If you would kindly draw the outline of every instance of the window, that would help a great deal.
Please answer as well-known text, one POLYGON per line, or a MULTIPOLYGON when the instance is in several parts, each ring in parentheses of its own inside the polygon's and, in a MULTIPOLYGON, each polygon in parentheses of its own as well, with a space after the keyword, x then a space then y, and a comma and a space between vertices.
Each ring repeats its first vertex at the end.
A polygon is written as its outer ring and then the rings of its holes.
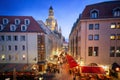
POLYGON ((120 34, 117 34, 117 40, 120 40, 120 34))
POLYGON ((26 39, 24 35, 20 37, 21 42, 22 41, 25 41, 26 39))
POLYGON ((111 29, 115 29, 116 27, 116 23, 112 23, 111 25, 111 29))
POLYGON ((3 51, 3 45, 0 45, 0 51, 3 51))
POLYGON ((27 26, 25 25, 21 25, 21 31, 26 31, 27 30, 27 26))
POLYGON ((93 47, 89 47, 88 50, 88 56, 92 56, 93 51, 93 47))
POLYGON ((120 23, 118 23, 116 27, 118 29, 120 29, 120 23))
POLYGON ((17 51, 18 50, 18 46, 16 44, 15 46, 15 51, 17 51))
POLYGON ((115 55, 114 56, 115 52, 115 48, 116 47, 112 46, 110 48, 110 57, 114 57, 115 55))
POLYGON ((9 44, 8 49, 10 52, 11 50, 11 46, 9 44))
POLYGON ((116 57, 120 57, 120 46, 118 47, 117 48, 116 53, 116 57))
POLYGON ((95 30, 99 30, 99 24, 95 24, 95 30))
POLYGON ((9 20, 7 18, 3 18, 3 23, 4 25, 8 24, 9 20))
POLYGON ((12 56, 11 55, 8 56, 9 58, 10 61, 12 58, 12 56))
POLYGON ((30 24, 30 20, 29 19, 25 19, 24 21, 25 25, 29 25, 30 24))
POLYGON ((94 56, 98 56, 98 52, 99 48, 98 47, 94 47, 93 57, 94 56))
POLYGON ((25 49, 25 45, 23 45, 22 48, 23 52, 25 49))
POLYGON ((120 15, 120 8, 115 8, 113 11, 114 18, 115 17, 119 17, 120 15))
POLYGON ((88 56, 98 56, 98 54, 99 48, 97 47, 88 47, 88 56), (94 49, 94 50, 93 51, 93 49, 94 49))
POLYGON ((17 62, 18 58, 18 54, 15 55, 15 59, 17 62))
POLYGON ((93 30, 93 24, 89 24, 89 30, 93 30))
POLYGON ((13 36, 13 40, 15 41, 18 41, 18 36, 13 36))
POLYGON ((15 31, 16 30, 16 26, 13 24, 11 24, 10 27, 10 31, 15 31))
POLYGON ((92 10, 90 14, 91 14, 91 18, 95 19, 98 18, 98 10, 94 10, 96 9, 92 10))
POLYGON ((9 34, 7 37, 6 35, 6 40, 9 41, 11 41, 11 36, 9 34))
POLYGON ((0 45, 0 51, 4 51, 5 47, 4 49, 4 45, 0 45))
POLYGON ((4 25, 0 24, 0 31, 2 31, 4 27, 2 26, 4 25))
POLYGON ((1 59, 4 60, 5 60, 5 55, 1 55, 1 59))
POLYGON ((4 35, 1 35, 0 37, 0 41, 4 41, 5 39, 4 35))
POLYGON ((99 35, 97 34, 95 35, 94 36, 94 40, 99 40, 99 35))
POLYGON ((91 33, 88 37, 89 40, 93 40, 93 35, 91 33))
POLYGON ((20 24, 20 19, 15 19, 15 24, 18 25, 20 24))
POLYGON ((110 38, 111 40, 115 40, 116 36, 115 34, 111 34, 110 38))

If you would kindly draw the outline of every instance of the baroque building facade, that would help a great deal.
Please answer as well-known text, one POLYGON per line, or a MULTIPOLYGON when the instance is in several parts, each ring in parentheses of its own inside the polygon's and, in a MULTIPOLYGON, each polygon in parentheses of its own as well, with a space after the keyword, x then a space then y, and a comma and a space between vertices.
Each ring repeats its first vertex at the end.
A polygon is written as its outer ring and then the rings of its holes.
POLYGON ((103 66, 103 65, 109 67, 109 69, 114 62, 120 64, 120 28, 120 1, 109 1, 111 2, 106 2, 98 3, 86 6, 82 13, 74 24, 70 34, 69 37, 69 52, 79 61, 81 65, 89 65, 93 63, 103 66))
POLYGON ((45 23, 48 28, 53 31, 58 31, 58 26, 57 21, 54 17, 54 11, 51 5, 49 9, 49 14, 48 18, 47 18, 45 23))
POLYGON ((51 53, 52 56, 60 54, 59 53, 61 49, 62 51, 63 42, 64 38, 62 34, 61 27, 58 29, 58 25, 57 21, 54 17, 54 11, 52 7, 53 6, 50 6, 49 11, 49 15, 47 19, 46 20, 45 24, 51 31, 51 33, 50 34, 53 42, 52 43, 52 47, 53 45, 52 50, 52 55, 51 53))

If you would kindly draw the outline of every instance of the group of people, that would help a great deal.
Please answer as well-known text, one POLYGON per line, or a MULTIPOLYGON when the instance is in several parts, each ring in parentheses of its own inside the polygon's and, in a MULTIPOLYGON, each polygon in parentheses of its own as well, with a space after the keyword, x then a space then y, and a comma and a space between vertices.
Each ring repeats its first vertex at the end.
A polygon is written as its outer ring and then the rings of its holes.
POLYGON ((46 71, 52 73, 57 73, 55 72, 59 73, 60 71, 58 67, 58 65, 52 64, 50 65, 48 65, 46 71))
POLYGON ((85 73, 80 73, 80 68, 77 67, 77 68, 70 69, 69 72, 70 75, 73 75, 73 80, 114 80, 112 78, 103 74, 99 74, 85 73))

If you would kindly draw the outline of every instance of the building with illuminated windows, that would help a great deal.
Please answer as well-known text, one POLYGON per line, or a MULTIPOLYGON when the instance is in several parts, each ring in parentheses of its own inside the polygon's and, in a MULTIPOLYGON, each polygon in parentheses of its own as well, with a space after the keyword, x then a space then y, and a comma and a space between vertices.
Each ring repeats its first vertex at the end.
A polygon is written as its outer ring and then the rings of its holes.
POLYGON ((13 68, 16 68, 17 72, 18 70, 20 71, 25 70, 23 71, 30 69, 28 70, 36 69, 40 71, 44 71, 46 66, 46 62, 50 60, 54 55, 58 55, 60 50, 62 49, 63 41, 63 37, 61 31, 61 29, 58 30, 57 27, 58 27, 57 22, 54 18, 53 12, 53 8, 51 7, 50 6, 49 12, 48 24, 46 25, 45 23, 40 20, 36 21, 32 16, 0 16, 0 67, 5 67, 1 70, 0 68, 0 72, 8 71, 9 70, 13 71, 13 68), (51 24, 52 25, 47 25, 49 24, 51 24), (12 69, 9 69, 10 68, 12 69))
POLYGON ((1 69, 3 70, 7 70, 7 72, 10 64, 11 69, 12 71, 14 67, 15 68, 19 70, 24 70, 26 67, 26 65, 32 69, 32 67, 35 63, 35 65, 42 61, 46 59, 45 54, 45 40, 44 42, 45 37, 45 33, 40 27, 40 26, 34 18, 30 16, 0 16, 0 61, 1 67, 4 66, 4 68, 1 69), (21 68, 18 68, 18 66, 20 67, 21 65, 21 68), (6 65, 8 67, 5 67, 6 65))
POLYGON ((94 63, 100 65, 109 66, 109 67, 115 62, 119 64, 120 64, 120 1, 111 1, 107 2, 103 2, 89 5, 88 4, 85 8, 82 13, 74 24, 70 34, 69 37, 69 50, 72 55, 80 62, 80 64, 84 65, 88 65, 94 63))

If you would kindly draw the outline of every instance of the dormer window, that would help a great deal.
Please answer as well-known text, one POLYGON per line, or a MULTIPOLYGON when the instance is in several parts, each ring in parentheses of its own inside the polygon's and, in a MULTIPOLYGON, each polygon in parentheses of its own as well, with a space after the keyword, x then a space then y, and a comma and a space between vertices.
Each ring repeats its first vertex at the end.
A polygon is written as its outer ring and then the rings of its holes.
POLYGON ((16 30, 16 26, 13 24, 11 24, 10 27, 10 31, 15 31, 16 30))
POLYGON ((3 23, 4 25, 8 24, 9 20, 7 18, 3 18, 3 23))
POLYGON ((25 25, 21 25, 21 31, 26 31, 27 30, 27 26, 25 25))
POLYGON ((15 19, 15 25, 19 25, 20 23, 20 19, 15 19))
POLYGON ((120 6, 119 8, 115 8, 113 11, 113 16, 116 17, 120 16, 120 6))
POLYGON ((0 31, 2 31, 4 27, 2 26, 4 25, 0 24, 0 31))
POLYGON ((25 19, 24 21, 25 25, 29 25, 30 24, 30 20, 29 19, 25 19))
POLYGON ((95 19, 99 17, 98 16, 99 11, 95 9, 93 10, 92 10, 90 14, 91 18, 95 19))

